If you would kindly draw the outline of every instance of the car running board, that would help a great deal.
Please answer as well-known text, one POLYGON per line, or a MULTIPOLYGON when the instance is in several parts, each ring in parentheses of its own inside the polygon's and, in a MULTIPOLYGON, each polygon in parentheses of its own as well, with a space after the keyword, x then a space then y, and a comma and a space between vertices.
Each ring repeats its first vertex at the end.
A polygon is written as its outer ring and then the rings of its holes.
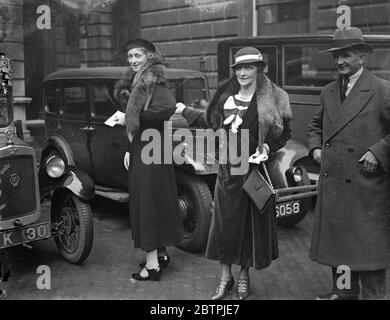
POLYGON ((128 202, 129 197, 129 193, 121 191, 121 190, 113 188, 109 188, 97 185, 95 185, 95 195, 96 195, 110 199, 121 203, 128 202))

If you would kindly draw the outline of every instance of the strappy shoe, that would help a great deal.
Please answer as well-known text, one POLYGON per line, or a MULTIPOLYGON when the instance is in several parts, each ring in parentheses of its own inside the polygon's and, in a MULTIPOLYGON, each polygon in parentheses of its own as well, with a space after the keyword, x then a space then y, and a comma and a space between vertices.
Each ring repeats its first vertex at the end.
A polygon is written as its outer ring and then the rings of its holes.
POLYGON ((239 300, 243 300, 247 298, 250 294, 250 280, 248 279, 238 279, 237 290, 238 298, 239 300))
POLYGON ((228 295, 231 293, 234 283, 234 279, 232 276, 229 280, 225 280, 221 279, 220 280, 215 293, 212 297, 211 300, 219 300, 223 299, 228 295))
POLYGON ((141 272, 143 269, 140 272, 132 274, 132 279, 139 281, 146 281, 150 280, 155 281, 159 281, 161 276, 162 272, 161 268, 155 269, 147 269, 146 267, 144 268, 147 272, 148 274, 149 275, 145 277, 141 276, 141 272))
MULTIPOLYGON (((159 256, 158 259, 159 264, 160 268, 167 268, 167 267, 169 264, 170 260, 170 256, 168 255, 164 256, 159 256)), ((139 264, 141 268, 144 268, 146 264, 146 262, 144 262, 139 264)))

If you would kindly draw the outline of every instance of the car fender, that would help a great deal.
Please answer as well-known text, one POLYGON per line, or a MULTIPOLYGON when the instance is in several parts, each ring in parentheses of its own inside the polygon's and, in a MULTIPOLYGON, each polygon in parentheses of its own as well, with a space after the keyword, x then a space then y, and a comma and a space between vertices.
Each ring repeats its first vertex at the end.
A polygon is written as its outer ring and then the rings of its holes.
POLYGON ((59 151, 69 166, 75 166, 74 156, 72 151, 68 143, 61 136, 57 135, 53 135, 48 138, 44 143, 42 149, 42 153, 41 160, 45 158, 50 151, 54 148, 59 151))
POLYGON ((278 150, 275 154, 271 155, 270 160, 268 164, 269 173, 272 181, 275 187, 279 188, 288 186, 287 179, 285 174, 287 170, 295 164, 298 160, 308 156, 308 149, 302 144, 292 139, 290 139, 284 147, 278 150))
POLYGON ((89 201, 94 197, 95 191, 95 185, 93 181, 89 175, 83 171, 76 168, 71 168, 67 173, 63 180, 62 185, 56 187, 61 187, 69 189, 71 192, 81 199, 85 201, 89 201))
POLYGON ((55 190, 65 188, 69 189, 70 191, 81 199, 85 201, 89 201, 94 197, 95 191, 95 187, 94 183, 92 179, 88 174, 81 170, 74 167, 69 167, 65 173, 62 177, 58 178, 52 178, 47 175, 44 171, 44 169, 40 170, 39 174, 39 178, 41 201, 46 198, 49 194, 55 190))

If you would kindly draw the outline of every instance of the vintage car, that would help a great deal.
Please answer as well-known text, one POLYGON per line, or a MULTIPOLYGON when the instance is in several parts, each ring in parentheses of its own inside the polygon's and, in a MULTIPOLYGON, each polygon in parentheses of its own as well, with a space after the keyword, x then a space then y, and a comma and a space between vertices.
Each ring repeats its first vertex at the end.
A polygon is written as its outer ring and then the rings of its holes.
MULTIPOLYGON (((307 147, 307 133, 308 123, 313 117, 320 103, 320 92, 324 86, 337 78, 338 74, 334 66, 332 56, 324 50, 331 48, 333 35, 327 34, 296 34, 292 35, 279 35, 243 38, 235 38, 230 40, 222 41, 218 44, 218 72, 219 82, 231 76, 230 64, 232 63, 235 52, 240 48, 246 46, 252 46, 259 49, 268 65, 266 70, 269 77, 288 92, 293 113, 292 130, 292 138, 307 147)), ((380 77, 390 80, 390 35, 364 35, 364 40, 375 47, 374 52, 368 56, 367 68, 380 77)), ((306 168, 312 181, 316 181, 318 177, 319 167, 307 156, 294 163, 306 168)))
POLYGON ((81 176, 77 170, 72 170, 69 164, 65 164, 57 150, 47 150, 45 156, 41 161, 38 175, 36 151, 15 135, 16 128, 13 119, 12 94, 12 87, 1 86, 0 91, 0 251, 19 245, 29 246, 28 244, 35 241, 54 237, 57 247, 65 259, 73 263, 78 263, 87 258, 92 248, 93 236, 93 227, 92 212, 88 202, 94 194, 92 187, 87 190, 82 185, 93 186, 92 182, 81 176), (41 202, 51 194, 51 212, 41 209, 41 202))
MULTIPOLYGON (((47 76, 44 82, 44 93, 46 136, 46 141, 43 148, 42 161, 52 152, 59 154, 67 165, 74 166, 86 173, 94 181, 96 194, 120 202, 128 202, 128 174, 123 165, 123 158, 127 148, 127 140, 125 129, 120 126, 109 127, 103 123, 118 110, 122 111, 120 105, 114 98, 113 91, 115 83, 125 71, 127 67, 100 67, 98 68, 70 69, 55 72, 47 76)), ((175 165, 179 203, 186 235, 179 247, 192 252, 201 250, 206 245, 213 205, 212 194, 214 188, 218 164, 206 161, 210 154, 202 151, 197 151, 198 155, 193 155, 192 160, 199 156, 205 161, 202 170, 197 171, 189 164, 175 165)), ((270 164, 271 175, 276 188, 297 187, 310 184, 305 168, 292 165, 307 154, 307 148, 291 140, 286 147, 274 155, 270 164)), ((166 68, 166 76, 171 90, 176 100, 196 108, 205 108, 205 101, 210 100, 207 77, 200 71, 166 68)), ((306 199, 296 199, 284 191, 279 194, 285 201, 280 201, 277 208, 280 222, 291 226, 303 219, 311 202, 306 199)), ((188 128, 188 124, 181 115, 172 115, 171 120, 173 129, 184 128, 193 133, 194 145, 200 141, 196 139, 196 128, 188 128)), ((195 150, 203 150, 203 145, 199 145, 195 150)), ((173 142, 173 147, 180 143, 173 142)))

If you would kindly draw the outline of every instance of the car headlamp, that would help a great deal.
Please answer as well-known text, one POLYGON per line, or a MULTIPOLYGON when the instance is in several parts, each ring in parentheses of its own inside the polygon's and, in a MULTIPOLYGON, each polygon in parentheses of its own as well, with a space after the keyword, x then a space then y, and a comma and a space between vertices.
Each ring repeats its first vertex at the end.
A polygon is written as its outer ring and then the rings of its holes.
POLYGON ((64 160, 60 157, 55 155, 49 157, 46 161, 46 171, 49 176, 53 178, 57 178, 62 176, 64 174, 65 170, 65 164, 64 160))
POLYGON ((303 181, 303 174, 302 170, 298 167, 295 167, 293 170, 293 178, 296 183, 299 183, 303 181))

